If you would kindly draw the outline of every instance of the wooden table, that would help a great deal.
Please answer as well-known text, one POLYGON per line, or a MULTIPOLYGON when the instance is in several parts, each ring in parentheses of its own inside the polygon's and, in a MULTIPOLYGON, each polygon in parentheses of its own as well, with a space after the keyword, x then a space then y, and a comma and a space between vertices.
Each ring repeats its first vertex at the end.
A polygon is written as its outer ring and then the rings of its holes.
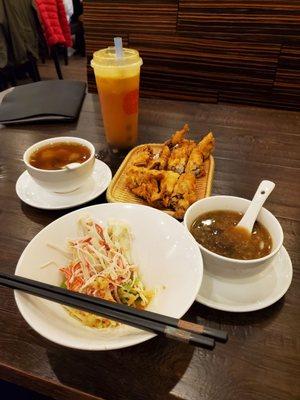
MULTIPOLYGON (((300 226, 299 222, 300 172, 300 113, 229 105, 211 105, 170 101, 142 100, 140 116, 140 143, 162 141, 185 122, 189 123, 195 138, 211 129, 216 136, 217 144, 215 153, 216 165, 213 194, 227 194, 250 198, 261 179, 270 179, 276 182, 276 188, 267 204, 267 208, 277 216, 281 223, 285 234, 285 245, 292 259, 294 270, 293 282, 287 294, 273 306, 257 312, 239 314, 220 312, 195 303, 186 316, 193 321, 198 314, 212 326, 227 329, 231 338, 226 345, 220 344, 211 352, 161 338, 155 338, 142 344, 126 349, 103 352, 89 352, 72 350, 47 341, 32 330, 19 314, 11 291, 0 287, 0 378, 29 388, 57 399, 85 400, 100 399, 125 400, 167 399, 206 400, 291 400, 300 398, 299 373, 299 325, 300 253, 299 244, 300 226)), ((114 172, 122 160, 122 156, 112 154, 107 150, 96 95, 87 95, 78 123, 62 125, 28 125, 0 129, 0 208, 1 244, 0 263, 1 271, 13 273, 20 254, 30 240, 45 226, 65 213, 65 211, 48 212, 32 208, 22 203, 15 194, 15 182, 24 169, 22 155, 25 149, 35 142, 52 136, 67 135, 81 136, 93 142, 101 158, 108 163, 114 172)), ((104 194, 91 204, 106 201, 104 194)))

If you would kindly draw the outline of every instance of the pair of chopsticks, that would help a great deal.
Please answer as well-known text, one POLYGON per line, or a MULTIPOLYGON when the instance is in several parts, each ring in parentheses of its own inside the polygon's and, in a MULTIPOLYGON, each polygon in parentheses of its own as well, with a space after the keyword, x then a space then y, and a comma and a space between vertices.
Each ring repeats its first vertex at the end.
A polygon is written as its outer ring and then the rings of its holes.
POLYGON ((226 342, 228 337, 225 331, 212 328, 202 325, 144 310, 135 309, 126 305, 112 302, 102 299, 71 291, 48 284, 14 275, 9 275, 0 273, 0 285, 23 291, 32 295, 96 314, 143 330, 166 336, 166 337, 181 341, 200 347, 211 349, 215 347, 215 340, 226 342))

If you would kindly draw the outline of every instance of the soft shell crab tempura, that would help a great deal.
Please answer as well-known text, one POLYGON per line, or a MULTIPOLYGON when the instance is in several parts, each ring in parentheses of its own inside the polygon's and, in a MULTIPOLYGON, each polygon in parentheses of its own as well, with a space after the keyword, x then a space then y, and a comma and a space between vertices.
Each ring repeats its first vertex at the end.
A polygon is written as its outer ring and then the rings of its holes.
POLYGON ((196 179, 205 175, 204 162, 208 159, 214 148, 215 142, 214 135, 210 132, 202 138, 198 144, 194 141, 185 139, 185 135, 189 132, 189 127, 186 123, 181 130, 175 132, 170 139, 165 142, 158 154, 153 154, 153 151, 148 144, 143 147, 135 154, 132 166, 127 173, 126 182, 127 187, 136 195, 144 200, 149 204, 157 208, 173 210, 175 218, 182 218, 186 210, 192 203, 196 201, 196 179))

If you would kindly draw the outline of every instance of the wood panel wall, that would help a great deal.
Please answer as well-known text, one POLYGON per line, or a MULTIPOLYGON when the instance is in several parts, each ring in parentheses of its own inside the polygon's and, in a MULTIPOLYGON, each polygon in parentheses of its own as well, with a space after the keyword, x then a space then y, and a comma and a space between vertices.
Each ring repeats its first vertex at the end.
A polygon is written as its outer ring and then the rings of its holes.
POLYGON ((142 69, 141 90, 142 95, 162 98, 192 100, 204 102, 230 102, 296 109, 300 109, 300 0, 122 0, 84 0, 84 21, 86 37, 89 91, 96 92, 93 72, 89 66, 93 51, 111 45, 114 36, 122 36, 126 46, 138 49, 144 61, 142 69))

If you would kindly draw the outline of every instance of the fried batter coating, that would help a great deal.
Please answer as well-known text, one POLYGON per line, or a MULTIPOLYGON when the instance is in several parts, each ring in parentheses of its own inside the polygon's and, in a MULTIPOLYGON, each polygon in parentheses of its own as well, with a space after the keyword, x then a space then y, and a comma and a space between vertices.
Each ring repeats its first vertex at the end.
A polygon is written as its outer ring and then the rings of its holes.
POLYGON ((148 170, 147 168, 139 167, 131 167, 127 174, 126 183, 127 186, 133 193, 147 201, 149 204, 156 200, 160 190, 159 183, 160 171, 152 170, 148 170))
POLYGON ((171 154, 168 161, 168 170, 171 170, 180 174, 181 174, 185 171, 185 167, 187 163, 191 153, 193 149, 196 145, 194 141, 187 140, 183 140, 180 144, 176 145, 172 150, 171 154))
POLYGON ((176 184, 180 176, 178 173, 171 171, 163 171, 163 176, 160 182, 160 194, 162 201, 162 205, 167 209, 170 205, 170 199, 176 184))
POLYGON ((181 130, 175 132, 169 140, 165 142, 165 145, 169 146, 171 148, 177 145, 183 140, 185 135, 189 132, 189 125, 187 124, 185 124, 181 130))
POLYGON ((168 207, 170 202, 171 196, 176 183, 180 175, 171 171, 163 171, 151 170, 144 168, 133 167, 128 171, 127 176, 126 185, 133 193, 147 201, 149 203, 157 207, 168 207))
POLYGON ((208 158, 214 147, 214 138, 211 132, 205 136, 192 151, 191 153, 184 172, 190 172, 194 173, 196 177, 200 177, 205 175, 204 164, 204 159, 208 158))
POLYGON ((213 150, 215 145, 215 140, 213 135, 212 132, 210 132, 206 135, 205 135, 199 143, 198 145, 203 155, 204 159, 204 160, 208 158, 213 150))
POLYGON ((161 151, 158 156, 153 158, 149 164, 148 167, 150 169, 164 170, 167 166, 168 160, 170 156, 171 152, 168 146, 164 145, 161 151))
POLYGON ((179 178, 174 188, 171 198, 171 205, 175 212, 175 218, 182 218, 185 212, 190 205, 196 201, 196 179, 194 173, 183 173, 179 178))
POLYGON ((146 167, 151 159, 152 159, 153 153, 153 151, 151 147, 147 145, 148 146, 145 146, 135 153, 133 160, 133 165, 135 166, 146 167))
POLYGON ((193 141, 184 138, 189 129, 186 123, 182 129, 174 133, 170 139, 165 142, 159 154, 154 156, 151 146, 146 145, 137 152, 134 157, 133 165, 126 174, 126 186, 136 195, 145 200, 148 204, 157 208, 174 210, 174 216, 177 218, 182 218, 188 207, 197 200, 196 187, 196 178, 205 175, 204 162, 210 155, 214 148, 215 140, 211 131, 197 144, 193 141))
POLYGON ((185 171, 186 172, 194 173, 196 177, 199 177, 204 175, 205 174, 204 167, 204 158, 201 150, 198 144, 192 151, 189 158, 186 166, 185 171))

